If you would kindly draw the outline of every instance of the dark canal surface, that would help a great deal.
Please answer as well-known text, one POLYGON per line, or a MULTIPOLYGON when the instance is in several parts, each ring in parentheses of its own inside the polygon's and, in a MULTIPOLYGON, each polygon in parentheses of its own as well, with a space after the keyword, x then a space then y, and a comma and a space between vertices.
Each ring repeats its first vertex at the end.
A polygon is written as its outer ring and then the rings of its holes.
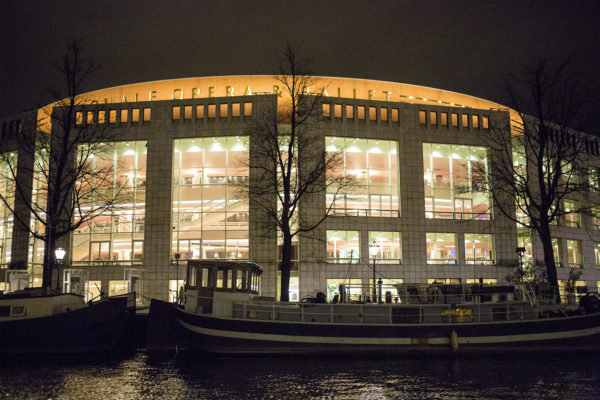
POLYGON ((585 399, 600 399, 600 355, 542 356, 537 355, 468 357, 444 356, 417 356, 393 358, 338 358, 266 357, 149 357, 144 352, 124 357, 41 357, 1 359, 0 368, 0 399, 292 399, 585 399))

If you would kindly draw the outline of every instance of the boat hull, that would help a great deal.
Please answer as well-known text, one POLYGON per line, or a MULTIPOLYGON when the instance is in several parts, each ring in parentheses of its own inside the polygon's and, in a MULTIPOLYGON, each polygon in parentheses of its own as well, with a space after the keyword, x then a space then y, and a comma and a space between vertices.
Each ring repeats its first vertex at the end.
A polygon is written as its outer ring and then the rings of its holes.
POLYGON ((74 354, 113 350, 116 346, 123 342, 126 332, 131 326, 134 315, 128 308, 128 300, 127 296, 106 299, 77 310, 51 316, 0 322, 0 354, 74 354))
POLYGON ((476 323, 414 324, 369 325, 361 324, 300 323, 259 320, 247 320, 215 317, 210 315, 189 313, 176 307, 169 307, 173 334, 178 350, 235 354, 388 354, 416 352, 548 351, 596 351, 600 349, 600 314, 585 315, 527 321, 511 321, 476 323))

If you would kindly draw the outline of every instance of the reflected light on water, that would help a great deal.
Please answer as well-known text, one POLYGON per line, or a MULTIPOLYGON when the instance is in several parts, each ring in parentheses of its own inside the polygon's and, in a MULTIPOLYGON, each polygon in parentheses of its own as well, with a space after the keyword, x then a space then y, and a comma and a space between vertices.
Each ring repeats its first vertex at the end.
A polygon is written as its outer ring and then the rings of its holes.
POLYGON ((369 400, 390 399, 538 399, 595 398, 600 391, 600 383, 596 371, 600 356, 474 356, 466 357, 402 356, 385 358, 293 357, 219 357, 202 355, 155 358, 139 352, 126 358, 17 358, 0 364, 0 398, 15 399, 238 399, 359 399, 369 400))

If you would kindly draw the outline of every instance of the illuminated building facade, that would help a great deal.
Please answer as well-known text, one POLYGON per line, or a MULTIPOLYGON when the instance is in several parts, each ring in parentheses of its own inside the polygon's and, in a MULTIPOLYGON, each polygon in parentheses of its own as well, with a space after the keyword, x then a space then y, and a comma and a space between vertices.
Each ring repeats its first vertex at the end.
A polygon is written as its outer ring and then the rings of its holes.
MULTIPOLYGON (((332 214, 311 238, 301 237, 296 241, 289 300, 298 300, 319 290, 332 297, 340 284, 352 284, 351 296, 371 294, 373 262, 386 290, 400 282, 502 282, 517 261, 516 246, 526 248, 525 260, 543 260, 541 243, 500 215, 494 215, 491 197, 484 189, 485 176, 494 157, 482 136, 496 130, 509 132, 512 111, 489 101, 462 94, 424 87, 382 81, 321 77, 319 87, 305 89, 323 95, 318 128, 326 151, 342 151, 344 163, 329 174, 356 177, 357 185, 338 195, 323 193, 309 207, 316 216, 332 203, 332 214)), ((107 144, 105 157, 94 161, 93 168, 110 168, 115 189, 123 180, 128 194, 107 211, 83 225, 58 244, 68 250, 58 284, 67 291, 79 291, 94 299, 101 291, 111 295, 134 289, 148 298, 173 299, 183 280, 187 258, 252 260, 265 268, 262 280, 263 295, 278 296, 278 232, 265 232, 245 194, 253 179, 245 164, 255 143, 249 132, 249 122, 268 109, 279 107, 287 100, 274 78, 266 76, 226 76, 148 82, 94 91, 81 96, 89 103, 77 114, 76 123, 109 126, 120 140, 107 144)), ((564 266, 558 270, 559 279, 566 279, 570 267, 582 266, 581 283, 595 288, 600 280, 600 225, 595 218, 571 217, 553 230, 556 258, 564 266)), ((26 264, 32 286, 40 283, 43 245, 15 222, 5 206, 0 205, 0 262, 4 268, 1 288, 9 289, 6 268, 12 261, 26 264)), ((31 132, 43 110, 35 110, 0 119, 5 151, 14 151, 14 163, 20 160, 16 137, 31 132)), ((11 192, 14 182, 0 180, 0 190, 11 192)), ((28 221, 25 208, 16 205, 15 211, 28 221)), ((29 182, 34 202, 39 191, 29 182)))

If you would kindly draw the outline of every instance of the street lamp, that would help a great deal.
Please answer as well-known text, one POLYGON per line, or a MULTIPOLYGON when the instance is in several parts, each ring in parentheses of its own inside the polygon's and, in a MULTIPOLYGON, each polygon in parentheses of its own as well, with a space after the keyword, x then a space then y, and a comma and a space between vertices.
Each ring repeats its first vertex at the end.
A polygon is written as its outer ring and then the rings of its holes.
POLYGON ((61 281, 60 274, 60 266, 62 265, 64 257, 66 253, 66 252, 63 248, 57 247, 54 252, 55 256, 57 272, 57 290, 61 291, 60 286, 60 279, 61 281))
POLYGON ((375 240, 374 239, 370 245, 369 244, 370 254, 373 260, 373 268, 372 266, 373 274, 373 289, 372 294, 373 298, 373 302, 377 302, 376 280, 376 257, 378 253, 379 249, 379 246, 375 240))
POLYGON ((174 255, 176 262, 176 304, 179 304, 179 278, 178 280, 179 274, 179 260, 181 256, 181 254, 179 253, 175 253, 174 255))

